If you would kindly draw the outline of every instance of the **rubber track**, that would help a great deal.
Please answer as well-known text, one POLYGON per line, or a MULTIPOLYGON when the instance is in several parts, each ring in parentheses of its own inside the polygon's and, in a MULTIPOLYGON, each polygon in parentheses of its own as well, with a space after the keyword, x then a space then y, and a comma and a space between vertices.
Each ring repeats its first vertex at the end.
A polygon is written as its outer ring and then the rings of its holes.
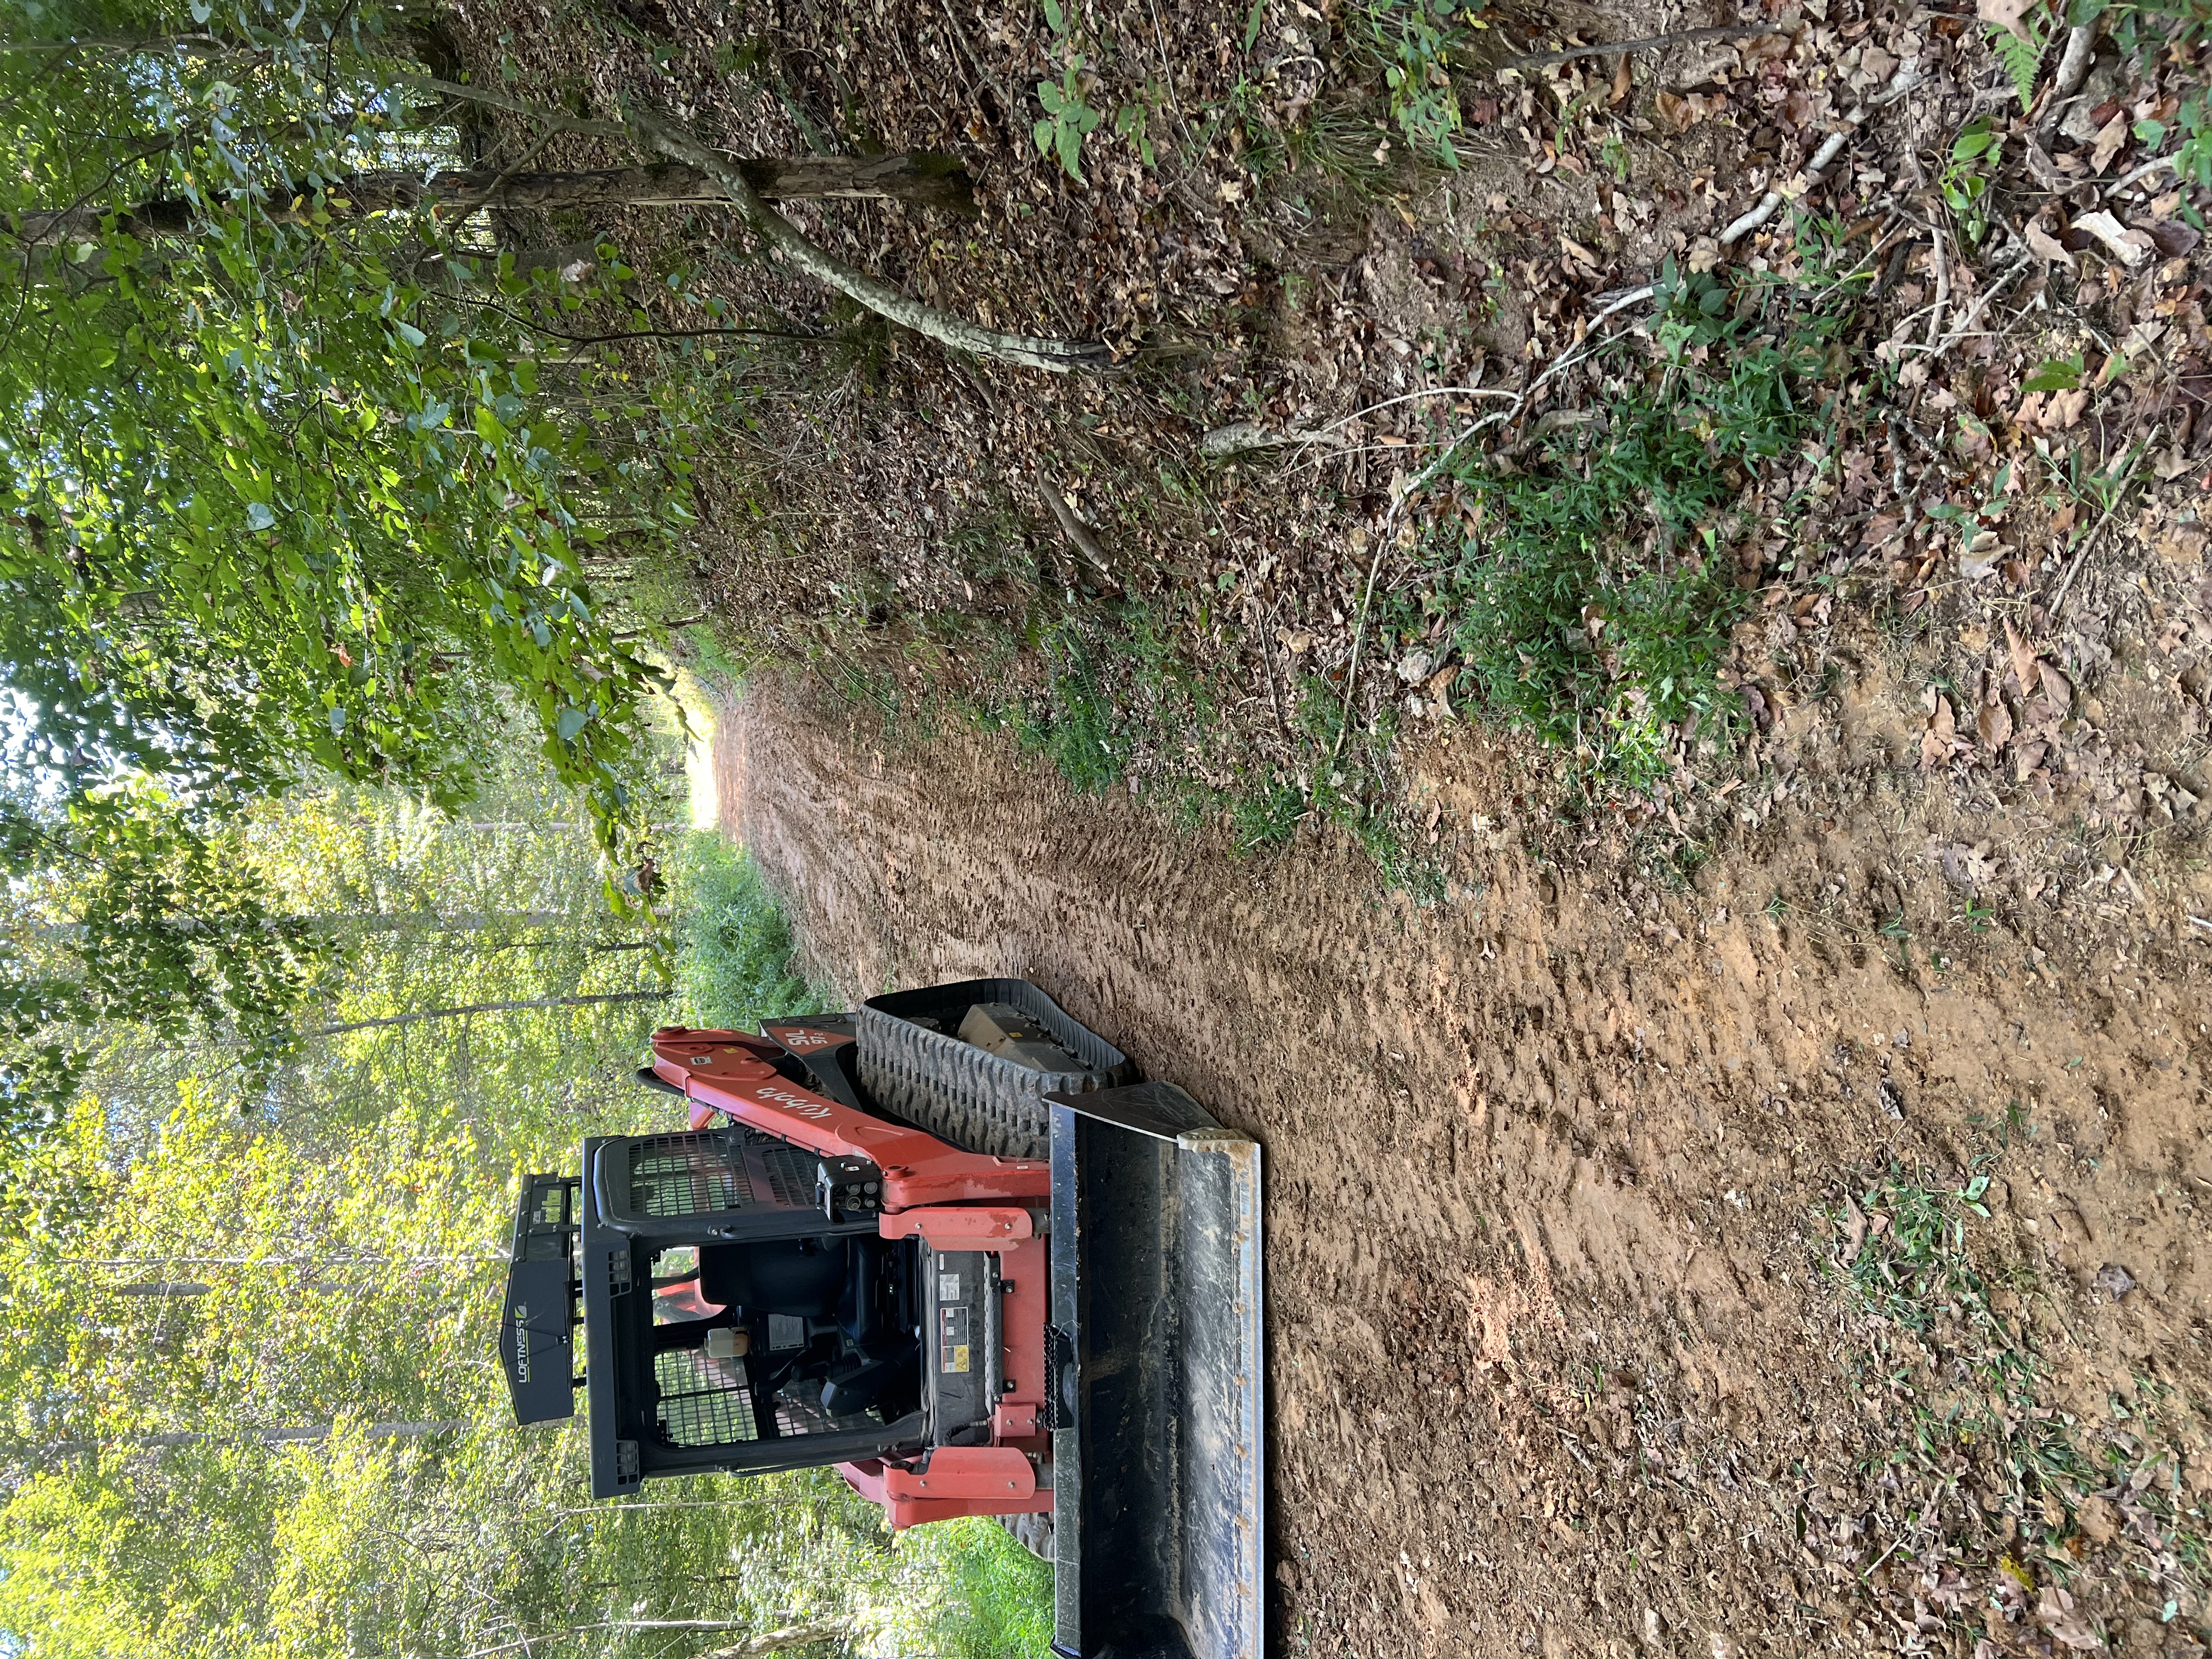
POLYGON ((978 981, 973 1001, 1009 1001, 1040 1022, 1087 1068, 1080 1072, 1038 1073, 981 1050, 944 1031, 932 1031, 876 1004, 903 1002, 899 995, 872 1000, 860 1010, 857 1043, 860 1081, 870 1094, 918 1127, 962 1150, 1007 1158, 1041 1159, 1049 1156, 1049 1111, 1042 1097, 1049 1092, 1083 1092, 1115 1085, 1133 1078, 1135 1069, 1120 1051, 1071 1018, 1036 987, 1022 981, 978 981))

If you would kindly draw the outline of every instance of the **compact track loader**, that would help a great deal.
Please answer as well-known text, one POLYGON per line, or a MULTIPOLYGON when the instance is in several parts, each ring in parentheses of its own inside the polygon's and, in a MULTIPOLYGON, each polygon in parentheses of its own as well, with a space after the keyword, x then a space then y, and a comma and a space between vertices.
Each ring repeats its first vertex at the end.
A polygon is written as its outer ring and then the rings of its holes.
POLYGON ((1264 1651, 1260 1150, 1170 1083, 1140 1081, 1128 1060, 1025 981, 994 978, 882 996, 852 1014, 766 1023, 761 1034, 665 1028, 640 1078, 690 1103, 684 1132, 585 1139, 579 1175, 530 1175, 520 1194, 500 1346, 519 1421, 563 1419, 586 1396, 594 1496, 617 1498, 659 1476, 829 1466, 884 1509, 893 1528, 969 1514, 1006 1517, 1055 1565, 1056 1650, 1072 1659, 1256 1659, 1264 1651))

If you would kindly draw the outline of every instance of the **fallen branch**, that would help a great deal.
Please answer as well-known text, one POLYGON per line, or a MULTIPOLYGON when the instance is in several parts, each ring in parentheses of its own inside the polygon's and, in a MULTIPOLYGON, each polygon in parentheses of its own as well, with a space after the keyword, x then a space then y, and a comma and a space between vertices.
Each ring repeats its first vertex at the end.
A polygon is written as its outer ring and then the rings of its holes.
MULTIPOLYGON (((1831 134, 1815 154, 1805 173, 1808 187, 1821 183, 1856 131, 1871 114, 1914 91, 1929 78, 1917 71, 1916 60, 1909 60, 1900 67, 1882 93, 1854 107, 1844 118, 1841 129, 1831 134)), ((1780 208, 1785 198, 1781 191, 1769 190, 1756 205, 1724 229, 1717 240, 1724 248, 1765 223, 1780 208)))
POLYGON ((629 135, 643 148, 699 168, 720 183, 750 228, 807 275, 890 320, 952 349, 1054 374, 1108 367, 1111 356, 1103 343, 1018 335, 978 326, 912 299, 891 285, 847 264, 811 240, 767 203, 740 171, 692 133, 642 111, 632 112, 629 135))
POLYGON ((556 131, 574 134, 623 139, 634 136, 623 124, 589 120, 575 117, 492 90, 427 76, 405 76, 399 78, 398 84, 437 94, 447 98, 524 116, 551 125, 556 131))
POLYGON ((1935 292, 1927 344, 1931 351, 1940 337, 1951 295, 1950 268, 1945 236, 1939 222, 1931 220, 1927 227, 1930 234, 1935 292))
POLYGON ((1985 286, 1984 291, 1954 327, 1940 339, 1933 339, 1926 345, 1907 344, 1900 349, 1901 352, 1925 352, 1934 362, 1969 334, 1983 314, 2011 283, 2035 261, 2033 254, 2022 254, 1985 286))
POLYGON ((1753 38, 1787 33, 1785 30, 1771 25, 1708 27, 1663 36, 1513 56, 1494 65, 1492 72, 1517 70, 1592 57, 1620 56, 1681 45, 1726 40, 1753 38))
POLYGON ((1036 475, 1038 489, 1061 532, 1078 557, 1079 562, 1087 566, 1101 588, 1120 589, 1106 562, 1105 553, 1094 532, 1073 511, 1051 475, 1040 467, 1036 475))

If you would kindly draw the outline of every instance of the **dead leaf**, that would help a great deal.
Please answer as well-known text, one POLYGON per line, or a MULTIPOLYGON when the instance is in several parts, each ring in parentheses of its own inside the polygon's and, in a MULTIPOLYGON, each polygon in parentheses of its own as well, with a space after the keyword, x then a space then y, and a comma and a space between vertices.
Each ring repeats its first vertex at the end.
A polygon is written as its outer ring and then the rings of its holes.
POLYGON ((2069 1648, 2081 1650, 2103 1648, 2105 1644, 2075 1609, 2070 1594, 2053 1584, 2043 1588, 2036 1611, 2037 1620, 2053 1638, 2069 1648))
POLYGON ((1993 27, 2005 29, 2024 42, 2033 43, 2033 38, 2023 25, 2022 19, 2036 0, 1977 0, 1977 15, 1982 21, 1993 27))
POLYGON ((1608 101, 1611 106, 1617 107, 1630 96, 1633 87, 1631 61, 1628 54, 1623 53, 1618 60, 1608 101))
POLYGON ((2083 1534, 2093 1542, 2100 1545, 2110 1544, 2119 1535, 2119 1516, 2114 1506, 2107 1499, 2092 1494, 2084 1499, 2076 1514, 2076 1519, 2083 1534))
POLYGON ((1884 512, 1871 519, 1865 526, 1862 535, 1861 546, 1870 549, 1878 548, 1886 544, 1898 534, 1903 525, 1901 512, 1884 512))
POLYGON ((1678 133, 1686 131, 1700 113, 1686 100, 1667 89, 1662 89, 1656 94, 1655 104, 1660 116, 1672 125, 1678 133))
POLYGON ((2045 430, 2069 430, 2079 422, 2091 396, 2091 387, 2083 386, 2052 393, 2039 423, 2045 430))
POLYGON ((1921 765, 1923 769, 1932 769, 1948 762, 1956 730, 1955 715, 1948 699, 1939 693, 1936 697, 1934 711, 1921 742, 1921 765))
POLYGON ((1856 1261, 1865 1243, 1869 1224, 1866 1218, 1852 1198, 1846 1196, 1844 1208, 1844 1242, 1846 1247, 1844 1260, 1846 1265, 1856 1261))
POLYGON ((2099 132, 2093 146, 2091 159, 2093 171, 2102 173, 2129 138, 2130 117, 2127 111, 2124 109, 2113 116, 2099 132))
POLYGON ((2038 662, 2037 666, 2044 696, 2061 715, 2071 708, 2072 688, 2065 675, 2048 662, 2038 662))
POLYGON ((2029 249, 2034 255, 2048 263, 2062 264, 2070 270, 2075 267, 2075 258, 2057 239, 2045 231, 2039 222, 2031 220, 2024 228, 2024 237, 2029 249))
POLYGON ((2002 702, 1984 706, 1977 715, 1977 730, 1982 744, 1993 753, 2010 739, 2013 731, 2013 723, 2009 712, 2002 702))

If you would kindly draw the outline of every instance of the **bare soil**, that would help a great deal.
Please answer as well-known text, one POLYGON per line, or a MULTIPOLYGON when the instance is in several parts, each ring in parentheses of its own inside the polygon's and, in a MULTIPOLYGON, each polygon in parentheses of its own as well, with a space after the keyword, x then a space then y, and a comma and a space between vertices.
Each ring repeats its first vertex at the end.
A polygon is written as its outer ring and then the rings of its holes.
POLYGON ((1408 757, 1453 875, 1438 905, 1382 893, 1357 849, 1308 837, 1277 857, 1239 860, 1221 840, 1175 832, 1121 790, 1086 798, 999 740, 955 731, 900 747, 799 680, 758 677, 716 737, 723 818, 787 898, 815 968, 851 996, 969 974, 1021 975, 1267 1146, 1273 1645, 1311 1655, 2202 1652, 2204 1521, 2212 1481, 2207 1064, 2212 1056, 2203 860, 2171 860, 2160 891, 2076 882, 1969 910, 1933 818, 1953 807, 1904 768, 1843 798, 1808 784, 1724 828, 1703 869, 1669 892, 1612 842, 1546 861, 1510 833, 1515 761, 1477 732, 1455 727, 1408 757), (1891 1332, 1849 1292, 1849 1263, 1893 1224, 1865 1194, 1887 1171, 1938 1188, 1988 1174, 1987 1219, 1960 1208, 1960 1245, 2039 1367, 2033 1408, 2006 1411, 2001 1445, 1944 1431, 1941 1365, 1909 1377, 1878 1360, 1891 1332), (2104 1473, 2024 1501, 2002 1470, 2036 1436, 2064 1433, 2104 1473))

